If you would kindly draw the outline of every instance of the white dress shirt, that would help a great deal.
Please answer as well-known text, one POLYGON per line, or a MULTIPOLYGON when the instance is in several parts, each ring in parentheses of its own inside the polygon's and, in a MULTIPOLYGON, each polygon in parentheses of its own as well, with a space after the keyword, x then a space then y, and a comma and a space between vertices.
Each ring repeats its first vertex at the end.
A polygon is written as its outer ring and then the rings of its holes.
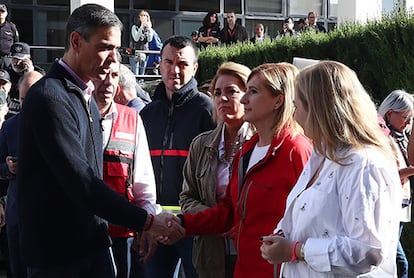
MULTIPOLYGON (((134 199, 138 206, 144 209, 149 213, 154 214, 161 212, 161 207, 156 204, 156 190, 155 179, 150 154, 145 129, 141 118, 138 114, 138 119, 134 158, 133 181, 133 189, 134 199)), ((105 116, 102 120, 103 138, 103 149, 105 149, 108 143, 110 137, 113 121, 117 116, 118 113, 115 105, 111 105, 109 112, 105 116)))
POLYGON ((325 159, 322 169, 317 178, 311 186, 306 188, 308 183, 324 159, 314 151, 304 169, 297 183, 288 196, 285 213, 274 232, 281 230, 289 240, 305 243, 304 248, 305 261, 299 261, 283 264, 281 273, 281 277, 291 278, 324 277, 395 277, 396 269, 396 254, 398 238, 399 216, 401 208, 401 188, 396 163, 387 159, 381 152, 373 148, 368 147, 360 150, 344 151, 350 156, 344 160, 345 165, 340 165, 330 160, 325 159))

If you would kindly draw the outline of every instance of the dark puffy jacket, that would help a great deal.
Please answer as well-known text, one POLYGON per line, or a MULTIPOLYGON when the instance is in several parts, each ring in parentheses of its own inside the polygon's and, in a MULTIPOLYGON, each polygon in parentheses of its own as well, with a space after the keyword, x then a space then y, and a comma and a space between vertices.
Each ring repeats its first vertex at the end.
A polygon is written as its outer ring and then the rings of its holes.
POLYGON ((213 129, 215 125, 212 119, 212 113, 213 107, 211 99, 204 94, 198 91, 196 81, 194 78, 179 90, 174 93, 171 101, 167 100, 165 86, 163 83, 159 84, 155 92, 155 99, 140 112, 145 127, 149 145, 156 180, 157 192, 157 204, 178 206, 179 194, 182 190, 183 177, 182 174, 183 166, 187 156, 190 144, 194 137, 205 131, 213 129))

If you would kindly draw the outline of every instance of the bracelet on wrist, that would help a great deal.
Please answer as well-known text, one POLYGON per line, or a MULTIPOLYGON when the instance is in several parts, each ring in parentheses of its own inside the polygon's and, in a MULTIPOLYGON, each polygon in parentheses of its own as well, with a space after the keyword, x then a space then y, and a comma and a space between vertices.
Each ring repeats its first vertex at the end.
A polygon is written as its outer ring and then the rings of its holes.
POLYGON ((184 216, 182 214, 178 214, 177 216, 181 221, 181 223, 180 223, 182 227, 185 227, 184 222, 184 216))
POLYGON ((305 250, 304 249, 305 245, 303 242, 300 249, 300 258, 303 260, 305 260, 305 250))
POLYGON ((292 255, 290 261, 290 262, 294 262, 298 260, 298 258, 296 254, 297 245, 301 243, 299 241, 295 241, 297 242, 294 242, 292 250, 292 255))
POLYGON ((152 214, 148 215, 150 216, 150 219, 148 224, 144 229, 144 231, 148 231, 151 227, 153 225, 154 219, 154 215, 152 214))

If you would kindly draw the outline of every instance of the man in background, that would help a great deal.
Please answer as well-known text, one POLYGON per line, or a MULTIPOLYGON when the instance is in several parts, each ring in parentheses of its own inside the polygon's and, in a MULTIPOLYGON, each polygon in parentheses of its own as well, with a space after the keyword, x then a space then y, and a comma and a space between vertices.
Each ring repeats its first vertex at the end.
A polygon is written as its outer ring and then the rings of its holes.
POLYGON ((134 75, 130 69, 124 65, 120 64, 119 74, 118 89, 114 99, 117 103, 125 105, 134 109, 139 112, 143 109, 145 105, 151 102, 151 99, 148 93, 142 89, 142 87, 137 83, 134 75))
MULTIPOLYGON (((114 97, 119 89, 120 69, 120 63, 112 63, 108 73, 93 79, 95 88, 93 95, 101 115, 101 124, 103 135, 103 149, 104 155, 103 164, 103 180, 113 190, 135 205, 154 215, 160 212, 160 208, 156 204, 156 194, 155 181, 145 130, 137 111, 128 107, 114 102, 114 97)), ((133 230, 115 225, 109 224, 109 231, 112 241, 112 248, 117 269, 117 278, 130 278, 131 271, 135 273, 139 271, 138 266, 139 255, 131 249, 135 234, 133 230), (133 264, 136 269, 130 269, 133 264)))
MULTIPOLYGON (((161 205, 164 211, 180 213, 179 194, 182 190, 183 177, 182 172, 192 139, 202 132, 213 129, 215 125, 212 119, 213 104, 210 98, 198 91, 197 82, 194 77, 198 68, 198 48, 190 37, 174 36, 166 40, 161 51, 161 62, 160 66, 162 81, 156 88, 153 101, 143 108, 140 114, 143 120, 147 135, 156 180, 157 192, 157 203, 161 205)), ((198 277, 192 263, 192 238, 185 238, 170 246, 159 245, 155 253, 144 266, 145 274, 152 278, 159 278, 172 277, 180 257, 184 267, 185 277, 189 278, 198 277)))
POLYGON ((220 39, 222 44, 232 44, 238 42, 243 42, 248 40, 248 35, 245 27, 237 23, 237 19, 235 13, 233 12, 228 12, 226 18, 227 25, 222 29, 221 34, 221 39, 220 39))
POLYGON ((6 20, 8 13, 7 6, 4 4, 0 4, 0 68, 4 68, 8 65, 7 60, 7 56, 9 55, 11 46, 14 43, 19 41, 19 34, 15 24, 6 20))
POLYGON ((25 72, 29 72, 35 70, 44 75, 45 71, 39 67, 34 65, 31 59, 30 51, 30 47, 27 43, 21 42, 16 42, 11 46, 9 58, 10 58, 10 64, 6 69, 10 75, 12 86, 9 94, 8 103, 9 110, 6 118, 10 118, 12 116, 17 114, 20 110, 18 83, 18 82, 25 72))
MULTIPOLYGON (((0 131, 0 179, 8 181, 8 185, 6 207, 5 214, 6 218, 7 236, 10 266, 12 277, 17 278, 23 278, 27 277, 27 268, 20 252, 20 244, 19 237, 20 233, 18 223, 17 192, 17 179, 18 153, 19 131, 19 113, 13 117, 5 121, 0 131)), ((35 70, 24 74, 19 81, 18 86, 20 103, 22 104, 30 87, 40 79, 41 79, 43 75, 35 70)))

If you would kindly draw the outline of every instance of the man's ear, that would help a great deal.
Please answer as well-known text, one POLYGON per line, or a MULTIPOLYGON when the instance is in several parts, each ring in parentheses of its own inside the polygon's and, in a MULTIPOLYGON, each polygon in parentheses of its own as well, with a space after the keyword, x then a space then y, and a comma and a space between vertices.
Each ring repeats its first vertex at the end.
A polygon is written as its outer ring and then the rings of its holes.
POLYGON ((194 65, 194 77, 198 69, 199 65, 200 64, 196 63, 194 65))
POLYGON ((80 47, 83 40, 83 38, 78 32, 74 31, 75 32, 72 32, 70 36, 70 40, 71 48, 72 48, 77 52, 80 47))

